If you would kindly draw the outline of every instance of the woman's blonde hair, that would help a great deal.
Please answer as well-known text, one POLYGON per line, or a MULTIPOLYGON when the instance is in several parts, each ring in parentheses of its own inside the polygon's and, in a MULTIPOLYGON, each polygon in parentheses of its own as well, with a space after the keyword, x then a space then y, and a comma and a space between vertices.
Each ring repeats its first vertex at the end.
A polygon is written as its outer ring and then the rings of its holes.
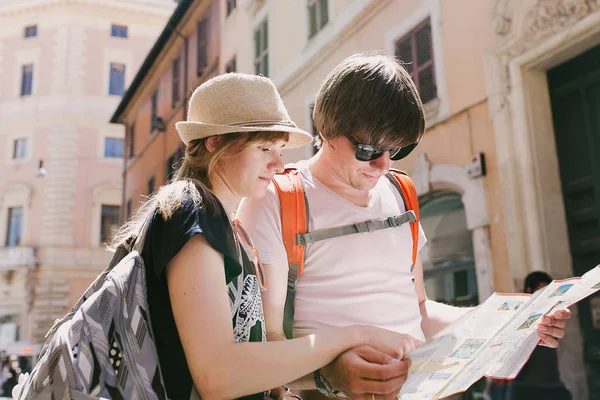
POLYGON ((110 248, 115 249, 131 238, 136 237, 144 223, 151 213, 158 211, 164 220, 169 219, 189 195, 196 206, 205 208, 209 213, 218 214, 221 209, 218 200, 212 191, 212 185, 211 178, 220 160, 226 157, 234 156, 249 146, 256 143, 274 143, 280 140, 288 140, 289 134, 285 132, 271 132, 261 131, 248 133, 232 133, 219 136, 218 147, 215 151, 209 152, 206 146, 206 138, 192 141, 187 145, 181 165, 170 183, 160 187, 156 193, 149 196, 140 206, 129 220, 120 227, 109 244, 110 248))

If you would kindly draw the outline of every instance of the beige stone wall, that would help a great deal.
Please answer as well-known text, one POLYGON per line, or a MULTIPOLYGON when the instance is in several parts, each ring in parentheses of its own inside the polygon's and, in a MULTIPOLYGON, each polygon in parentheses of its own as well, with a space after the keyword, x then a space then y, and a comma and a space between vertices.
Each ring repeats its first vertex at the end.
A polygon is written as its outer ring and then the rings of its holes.
MULTIPOLYGON (((174 35, 166 45, 158 58, 121 117, 121 122, 129 127, 135 122, 134 156, 127 159, 126 179, 124 198, 126 203, 131 201, 133 212, 149 193, 148 182, 150 178, 154 178, 156 188, 165 183, 168 159, 177 151, 181 141, 175 129, 175 122, 183 119, 182 102, 172 105, 172 67, 174 58, 184 55, 183 39, 174 35), (151 96, 157 89, 157 113, 165 122, 165 133, 151 128, 151 96)), ((240 57, 236 50, 243 47, 236 40, 245 40, 239 31, 233 31, 229 38, 236 41, 228 45, 229 53, 223 57, 221 53, 221 45, 226 46, 221 40, 221 24, 225 23, 232 27, 236 25, 238 16, 244 17, 244 13, 239 10, 241 5, 224 21, 226 13, 224 2, 213 0, 196 1, 188 10, 188 14, 182 19, 178 29, 187 38, 189 45, 189 74, 187 80, 187 92, 190 96, 192 91, 204 81, 216 75, 233 56, 240 57), (210 43, 207 49, 207 65, 201 74, 197 74, 197 21, 208 19, 208 36, 210 43)))

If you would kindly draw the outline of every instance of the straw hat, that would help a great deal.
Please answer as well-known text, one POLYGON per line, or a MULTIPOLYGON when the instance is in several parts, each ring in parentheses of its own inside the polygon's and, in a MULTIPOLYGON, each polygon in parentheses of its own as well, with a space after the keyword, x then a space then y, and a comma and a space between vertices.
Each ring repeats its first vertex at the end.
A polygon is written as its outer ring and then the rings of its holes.
POLYGON ((296 126, 288 114, 281 98, 273 82, 268 78, 252 75, 236 73, 229 73, 212 78, 198 87, 191 96, 189 104, 187 121, 176 122, 176 128, 182 140, 186 145, 193 140, 235 132, 252 132, 261 131, 288 132, 290 136, 286 147, 295 147, 306 144, 312 140, 312 135, 296 126))

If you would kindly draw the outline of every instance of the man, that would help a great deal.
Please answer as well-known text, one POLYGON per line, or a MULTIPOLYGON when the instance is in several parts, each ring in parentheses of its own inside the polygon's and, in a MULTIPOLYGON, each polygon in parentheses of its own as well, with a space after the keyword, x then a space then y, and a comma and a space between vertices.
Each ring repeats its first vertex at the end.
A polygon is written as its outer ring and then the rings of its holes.
MULTIPOLYGON (((393 160, 410 151, 420 140, 425 128, 423 107, 414 84, 405 69, 392 58, 381 55, 360 54, 345 59, 329 74, 317 95, 313 117, 322 145, 314 157, 297 165, 304 184, 309 213, 309 230, 314 231, 403 214, 406 210, 400 193, 386 176, 393 160)), ((458 308, 427 300, 424 288, 423 267, 418 256, 414 265, 412 259, 413 242, 408 223, 398 227, 339 237, 312 243, 307 246, 304 268, 296 289, 294 325, 294 336, 303 336, 322 328, 358 324, 368 324, 406 334, 420 341, 426 340, 467 312, 466 308, 458 308)), ((288 262, 282 235, 279 199, 272 184, 268 193, 263 199, 249 199, 239 208, 238 217, 253 239, 263 262, 269 288, 262 296, 269 340, 285 339, 282 326, 288 274, 288 262)), ((323 383, 354 398, 395 398, 406 378, 406 364, 399 363, 393 374, 389 374, 389 358, 378 357, 376 352, 362 348, 343 354, 335 362, 318 372, 320 392, 324 394, 323 383), (388 375, 378 376, 378 368, 387 367, 388 375)), ((568 311, 547 320, 549 332, 539 334, 548 345, 557 346, 556 337, 562 337, 568 311)), ((293 388, 314 389, 313 376, 292 384, 293 388)), ((425 246, 426 238, 419 226, 418 250, 425 246)))

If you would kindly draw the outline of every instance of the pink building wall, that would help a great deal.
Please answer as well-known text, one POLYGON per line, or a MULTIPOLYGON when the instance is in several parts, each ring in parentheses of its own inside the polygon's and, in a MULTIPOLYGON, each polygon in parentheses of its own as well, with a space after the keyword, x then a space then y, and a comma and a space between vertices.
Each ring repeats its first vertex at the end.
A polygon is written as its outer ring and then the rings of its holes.
POLYGON ((62 315, 109 260, 111 256, 100 242, 101 205, 120 205, 123 158, 104 158, 105 137, 124 139, 124 128, 108 122, 122 96, 109 95, 110 62, 126 64, 125 89, 130 82, 156 38, 163 28, 175 5, 173 1, 99 1, 91 2, 54 0, 40 5, 32 1, 6 0, 0 6, 0 257, 3 261, 0 270, 7 269, 17 276, 12 282, 0 282, 0 317, 11 316, 20 323, 21 340, 39 340, 54 318, 62 315), (21 244, 15 248, 7 247, 8 209, 17 206, 24 208, 21 244), (32 94, 21 97, 21 66, 30 63, 34 65, 32 94), (22 160, 12 160, 14 138, 28 138, 26 157, 22 160), (111 37, 111 24, 127 26, 127 38, 111 37), (21 286, 13 291, 20 295, 4 299, 3 285, 21 286), (37 25, 37 36, 24 38, 25 26, 37 25), (36 176, 39 160, 43 160, 47 173, 42 177, 36 176))

